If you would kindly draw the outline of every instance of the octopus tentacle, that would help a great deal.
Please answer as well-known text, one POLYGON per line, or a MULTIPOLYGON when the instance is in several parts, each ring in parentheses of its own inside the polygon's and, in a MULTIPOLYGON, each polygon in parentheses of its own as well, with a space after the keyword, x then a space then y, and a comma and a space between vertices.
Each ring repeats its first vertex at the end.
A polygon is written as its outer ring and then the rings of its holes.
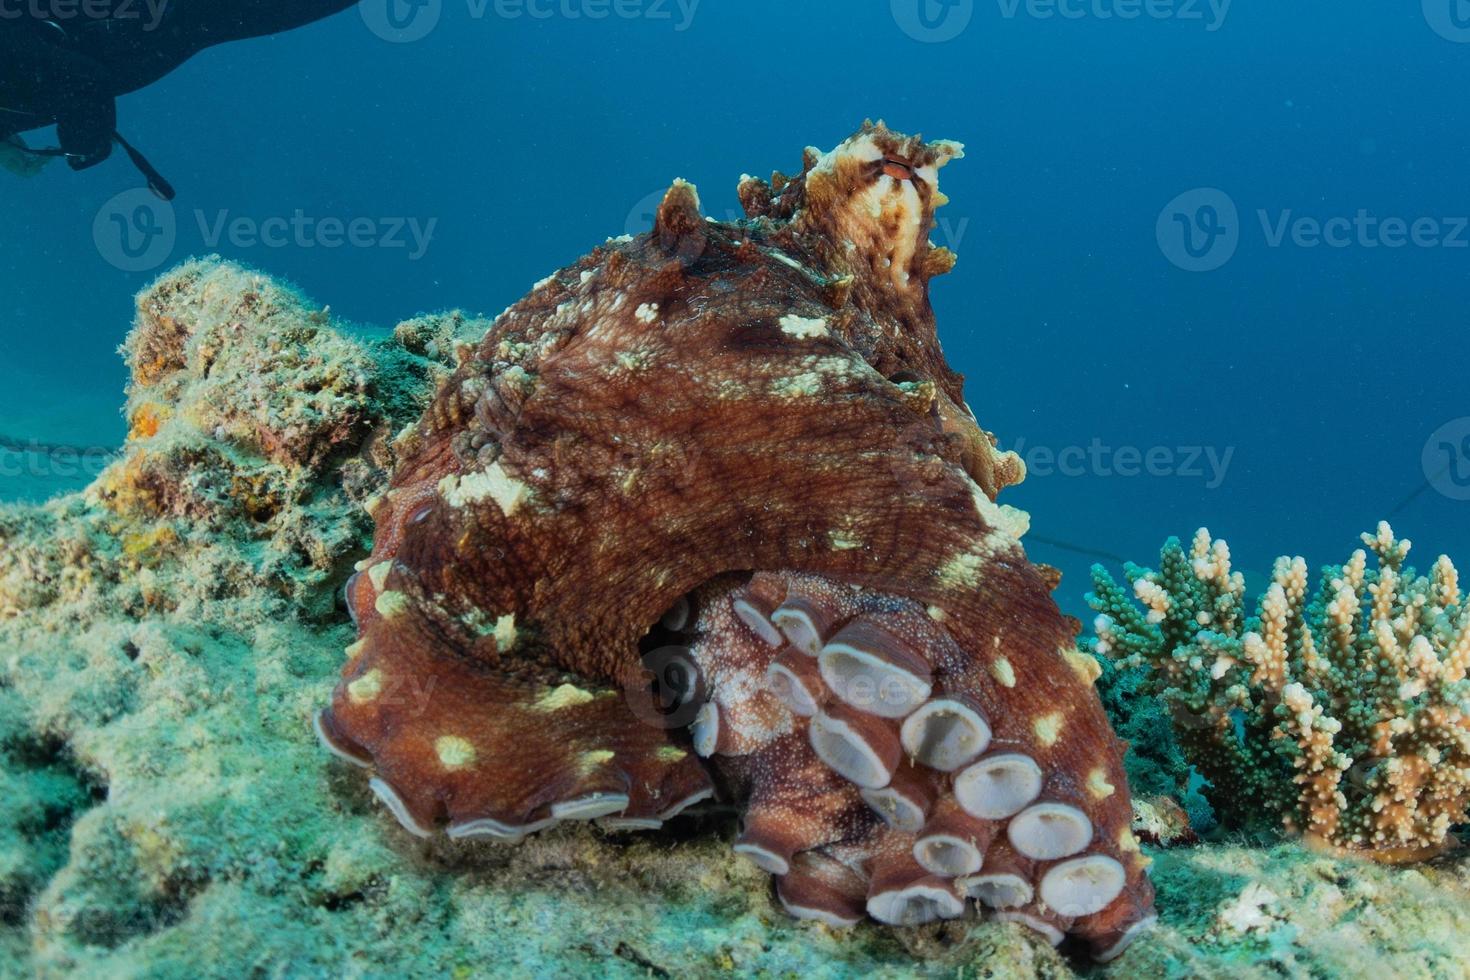
POLYGON ((790 871, 777 880, 777 893, 783 907, 794 917, 819 921, 831 927, 840 928, 856 925, 866 914, 867 888, 866 876, 824 850, 813 850, 798 854, 792 859, 790 871))
POLYGON ((514 840, 564 820, 607 819, 614 828, 655 827, 691 803, 712 795, 710 777, 688 749, 674 743, 668 732, 637 716, 620 690, 523 681, 468 661, 434 659, 426 636, 405 643, 403 620, 412 612, 379 602, 387 609, 349 651, 350 660, 330 706, 317 717, 317 731, 331 751, 374 769, 373 790, 404 827, 419 837, 442 829, 453 839, 485 838, 514 840), (507 757, 505 746, 515 745, 515 756, 507 757))
POLYGON ((889 832, 882 835, 878 851, 872 861, 872 871, 866 907, 869 915, 881 922, 894 925, 916 925, 935 920, 960 917, 965 911, 965 900, 952 878, 934 874, 917 861, 913 854, 913 836, 889 832))
POLYGON ((1035 864, 1015 851, 1004 837, 997 837, 987 849, 980 873, 960 878, 957 883, 967 895, 985 908, 1001 910, 1019 908, 1030 904, 1035 896, 1035 864))
MULTIPOLYGON (((1073 760, 1056 752, 1065 718, 1019 716, 997 708, 1014 677, 971 670, 971 659, 943 624, 915 601, 805 573, 761 573, 721 595, 706 593, 691 653, 702 674, 712 678, 710 707, 718 712, 728 736, 709 753, 711 763, 747 803, 746 828, 734 848, 775 876, 806 866, 797 858, 839 842, 862 844, 868 859, 857 875, 868 883, 864 908, 878 920, 903 925, 959 915, 969 898, 1055 942, 1070 930, 1093 939, 1100 954, 1112 950, 1146 914, 1136 896, 1147 889, 1125 816, 1107 802, 1116 795, 1105 767, 1093 767, 1080 783, 1073 760), (753 588, 764 596, 764 619, 771 620, 776 596, 802 594, 825 610, 815 658, 787 641, 775 647, 751 612, 753 588), (816 713, 792 709, 791 676, 773 666, 823 662, 825 687, 836 694, 816 713), (867 812, 853 813, 852 788, 867 812)), ((813 907, 818 918, 845 921, 851 910, 851 888, 813 907)), ((816 886, 803 871, 790 893, 805 895, 816 886)), ((1091 683, 1086 671, 1072 669, 1070 684, 1091 683)), ((796 637, 807 640, 808 620, 796 637)))
POLYGON ((860 794, 877 815, 891 828, 899 832, 916 833, 926 825, 939 790, 939 781, 934 773, 925 771, 904 761, 886 786, 876 789, 863 789, 860 794))

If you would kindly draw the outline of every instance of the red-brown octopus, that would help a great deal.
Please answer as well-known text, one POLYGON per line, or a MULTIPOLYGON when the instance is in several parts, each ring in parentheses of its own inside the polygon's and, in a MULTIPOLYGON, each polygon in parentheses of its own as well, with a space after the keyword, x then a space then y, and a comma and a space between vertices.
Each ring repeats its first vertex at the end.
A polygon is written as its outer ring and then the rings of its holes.
POLYGON ((801 175, 740 182, 744 221, 705 219, 693 186, 678 180, 663 199, 651 233, 612 240, 544 281, 501 316, 399 445, 402 464, 374 506, 376 546, 347 591, 361 633, 317 732, 332 751, 373 771, 370 786, 411 834, 513 841, 567 819, 649 830, 712 795, 737 803, 744 815, 735 850, 776 877, 779 900, 791 914, 843 927, 863 918, 905 925, 963 915, 970 899, 1059 943, 1070 932, 1110 960, 1152 921, 1152 889, 1133 833, 1121 750, 1092 687, 1096 665, 1074 647, 1076 627, 1052 602, 1055 572, 1029 562, 1020 543, 1026 515, 993 501, 1024 469, 978 426, 938 345, 927 285, 955 259, 928 240, 940 194, 936 174, 962 147, 895 134, 880 124, 866 126, 830 153, 807 150, 801 175))

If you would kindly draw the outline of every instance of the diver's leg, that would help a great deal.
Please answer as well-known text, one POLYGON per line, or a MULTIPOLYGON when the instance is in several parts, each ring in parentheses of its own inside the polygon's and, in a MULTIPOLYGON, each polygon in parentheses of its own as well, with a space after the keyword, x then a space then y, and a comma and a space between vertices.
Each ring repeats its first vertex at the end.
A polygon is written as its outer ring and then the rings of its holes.
POLYGON ((57 134, 60 147, 65 153, 68 164, 74 171, 89 168, 105 160, 111 153, 116 125, 116 103, 111 97, 97 93, 96 97, 80 99, 65 108, 57 117, 57 134))
POLYGON ((156 82, 203 49, 217 44, 264 36, 300 27, 353 6, 353 0, 171 0, 154 15, 146 4, 138 17, 90 22, 72 30, 76 48, 106 65, 112 76, 112 95, 123 95, 156 82))
POLYGON ((15 133, 56 122, 60 144, 74 170, 95 165, 110 154, 116 114, 107 67, 82 54, 54 44, 34 42, 0 46, 0 112, 23 123, 3 125, 3 132, 15 133))
POLYGON ((231 3, 220 0, 196 0, 190 5, 197 8, 192 15, 208 25, 211 43, 263 36, 297 28, 324 18, 354 5, 356 0, 254 0, 237 0, 231 3))

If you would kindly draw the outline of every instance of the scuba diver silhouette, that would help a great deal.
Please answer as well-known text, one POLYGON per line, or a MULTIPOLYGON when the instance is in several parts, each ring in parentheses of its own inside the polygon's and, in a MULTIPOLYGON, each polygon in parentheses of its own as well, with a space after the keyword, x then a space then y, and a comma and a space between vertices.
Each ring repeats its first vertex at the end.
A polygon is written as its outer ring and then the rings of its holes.
POLYGON ((357 0, 90 0, 84 5, 66 4, 70 17, 48 15, 45 2, 11 3, 0 0, 0 166, 25 176, 36 172, 52 158, 63 157, 74 171, 88 168, 108 158, 114 145, 119 145, 143 174, 154 193, 168 201, 174 190, 137 150, 117 133, 115 99, 158 81, 200 51, 217 44, 268 35, 306 25, 353 5, 357 0), (20 134, 55 124, 58 147, 30 148, 20 134))

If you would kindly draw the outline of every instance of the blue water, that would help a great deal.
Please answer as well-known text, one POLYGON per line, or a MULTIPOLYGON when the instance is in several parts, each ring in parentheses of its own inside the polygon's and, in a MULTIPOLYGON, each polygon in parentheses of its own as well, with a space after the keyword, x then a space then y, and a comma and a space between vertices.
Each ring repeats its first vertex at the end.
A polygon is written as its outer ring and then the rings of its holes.
MULTIPOLYGON (((1042 16, 1057 5, 925 0, 931 28, 919 20, 918 0, 684 0, 538 0, 534 3, 443 0, 437 24, 421 39, 387 43, 353 10, 295 33, 211 50, 120 106, 120 128, 178 186, 176 241, 149 271, 123 272, 94 238, 94 219, 139 178, 122 156, 81 175, 57 167, 28 182, 0 173, 5 226, 0 235, 0 434, 100 445, 119 441, 122 370, 114 352, 129 325, 132 295, 171 262, 214 250, 295 282, 342 317, 373 326, 450 305, 493 314, 607 236, 638 229, 648 196, 679 175, 697 182, 709 214, 732 213, 737 175, 797 168, 803 145, 831 147, 867 117, 967 143, 968 157, 943 172, 951 204, 933 238, 959 252, 959 268, 933 288, 942 337, 982 422, 1031 458, 1034 476, 1007 499, 1032 511, 1035 536, 1144 561, 1165 537, 1205 524, 1231 540, 1240 566, 1259 569, 1285 550, 1322 562, 1344 558, 1360 533, 1391 512, 1399 533, 1470 562, 1470 306, 1470 195, 1465 178, 1470 124, 1470 6, 1460 0, 1408 2, 1179 3, 1071 0, 1081 17, 1042 16), (290 218, 368 218, 379 237, 404 218, 433 233, 421 255, 406 227, 396 247, 270 245, 211 237, 220 220, 290 218), (1420 223, 1419 242, 1390 248, 1374 237, 1311 247, 1309 226, 1271 239, 1283 220, 1351 218, 1359 213, 1420 223)), ((1064 604, 1078 612, 1088 557, 1035 539, 1031 554, 1065 569, 1064 604)), ((10 460, 0 497, 34 496, 68 483, 16 474, 10 460)))

